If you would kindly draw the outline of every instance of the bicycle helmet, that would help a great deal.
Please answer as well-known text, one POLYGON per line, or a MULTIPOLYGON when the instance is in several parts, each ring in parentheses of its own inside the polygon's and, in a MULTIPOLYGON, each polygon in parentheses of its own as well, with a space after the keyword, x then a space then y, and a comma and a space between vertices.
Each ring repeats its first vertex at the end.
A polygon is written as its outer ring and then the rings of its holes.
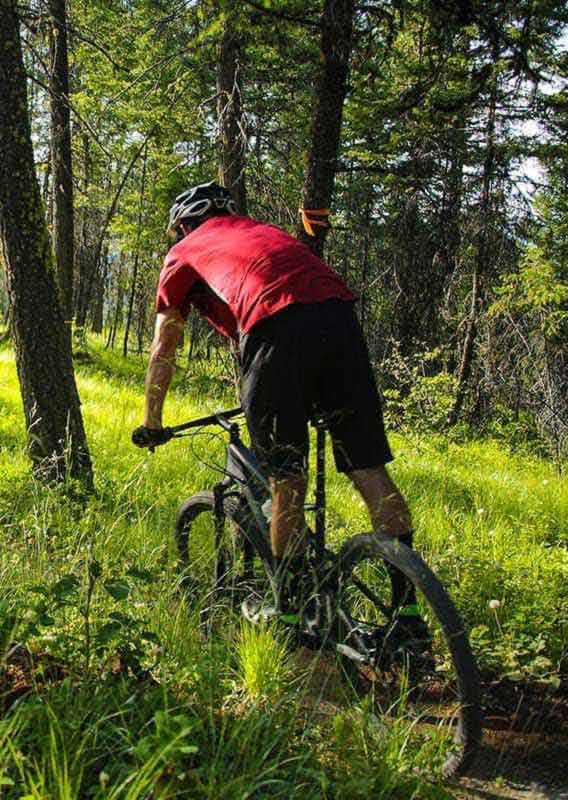
POLYGON ((196 220, 206 214, 212 209, 222 211, 226 211, 233 215, 237 213, 236 205, 229 191, 214 181, 189 188, 177 196, 170 210, 167 231, 168 235, 175 237, 178 233, 180 225, 184 220, 196 220))

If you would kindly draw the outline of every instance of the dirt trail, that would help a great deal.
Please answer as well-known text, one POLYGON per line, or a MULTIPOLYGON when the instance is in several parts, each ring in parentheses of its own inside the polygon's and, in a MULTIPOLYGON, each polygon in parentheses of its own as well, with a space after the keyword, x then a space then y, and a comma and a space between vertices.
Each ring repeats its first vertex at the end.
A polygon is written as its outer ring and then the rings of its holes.
POLYGON ((568 687, 555 694, 550 694, 542 687, 499 683, 485 686, 485 732, 482 750, 470 775, 459 782, 458 797, 468 800, 496 800, 500 798, 517 798, 521 800, 568 800, 568 687))
POLYGON ((568 736, 559 737, 541 733, 519 733, 515 731, 490 731, 486 732, 482 749, 470 776, 461 779, 457 787, 457 797, 469 800, 485 800, 501 798, 510 798, 542 800, 568 800, 568 736))
MULTIPOLYGON (((545 687, 525 686, 509 683, 486 681, 484 685, 484 741, 476 763, 468 776, 451 783, 448 787, 459 800, 568 800, 568 685, 556 694, 549 694, 545 687)), ((311 713, 323 717, 332 717, 345 706, 345 685, 332 661, 312 651, 301 649, 295 653, 296 663, 309 674, 305 703, 311 707, 311 713)))

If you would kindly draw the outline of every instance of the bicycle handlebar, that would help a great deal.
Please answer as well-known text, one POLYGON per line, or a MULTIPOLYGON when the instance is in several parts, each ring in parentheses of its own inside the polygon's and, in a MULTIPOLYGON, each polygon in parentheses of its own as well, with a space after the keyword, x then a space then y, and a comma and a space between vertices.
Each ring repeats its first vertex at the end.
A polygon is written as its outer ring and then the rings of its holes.
POLYGON ((225 411, 218 412, 218 413, 194 420, 180 425, 169 427, 173 437, 175 438, 176 434, 189 429, 197 427, 202 427, 207 425, 222 424, 221 420, 227 420, 243 413, 242 408, 238 407, 225 411))

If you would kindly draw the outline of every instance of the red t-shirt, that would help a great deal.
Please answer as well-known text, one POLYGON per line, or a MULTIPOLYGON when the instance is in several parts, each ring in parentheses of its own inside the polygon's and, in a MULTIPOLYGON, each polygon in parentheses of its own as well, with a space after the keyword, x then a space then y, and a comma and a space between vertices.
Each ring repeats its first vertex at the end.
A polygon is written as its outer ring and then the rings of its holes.
POLYGON ((246 334, 254 324, 294 303, 311 303, 333 298, 356 300, 355 296, 334 272, 305 245, 276 226, 262 223, 248 217, 223 215, 210 218, 174 246, 167 254, 159 279, 157 294, 157 312, 175 307, 186 317, 192 305, 220 331, 227 336, 237 338, 239 332, 246 334))

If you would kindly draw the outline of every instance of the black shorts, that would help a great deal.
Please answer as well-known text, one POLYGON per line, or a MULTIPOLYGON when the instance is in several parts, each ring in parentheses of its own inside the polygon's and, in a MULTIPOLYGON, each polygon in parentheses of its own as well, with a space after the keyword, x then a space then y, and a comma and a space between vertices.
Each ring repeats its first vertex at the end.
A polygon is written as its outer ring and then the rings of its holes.
POLYGON ((384 429, 381 406, 365 342, 351 301, 331 299, 320 303, 292 305, 255 325, 240 341, 242 376, 242 403, 246 416, 254 451, 269 475, 279 477, 301 473, 307 469, 308 443, 308 420, 317 414, 324 414, 328 421, 337 469, 342 472, 378 466, 393 460, 384 429))

